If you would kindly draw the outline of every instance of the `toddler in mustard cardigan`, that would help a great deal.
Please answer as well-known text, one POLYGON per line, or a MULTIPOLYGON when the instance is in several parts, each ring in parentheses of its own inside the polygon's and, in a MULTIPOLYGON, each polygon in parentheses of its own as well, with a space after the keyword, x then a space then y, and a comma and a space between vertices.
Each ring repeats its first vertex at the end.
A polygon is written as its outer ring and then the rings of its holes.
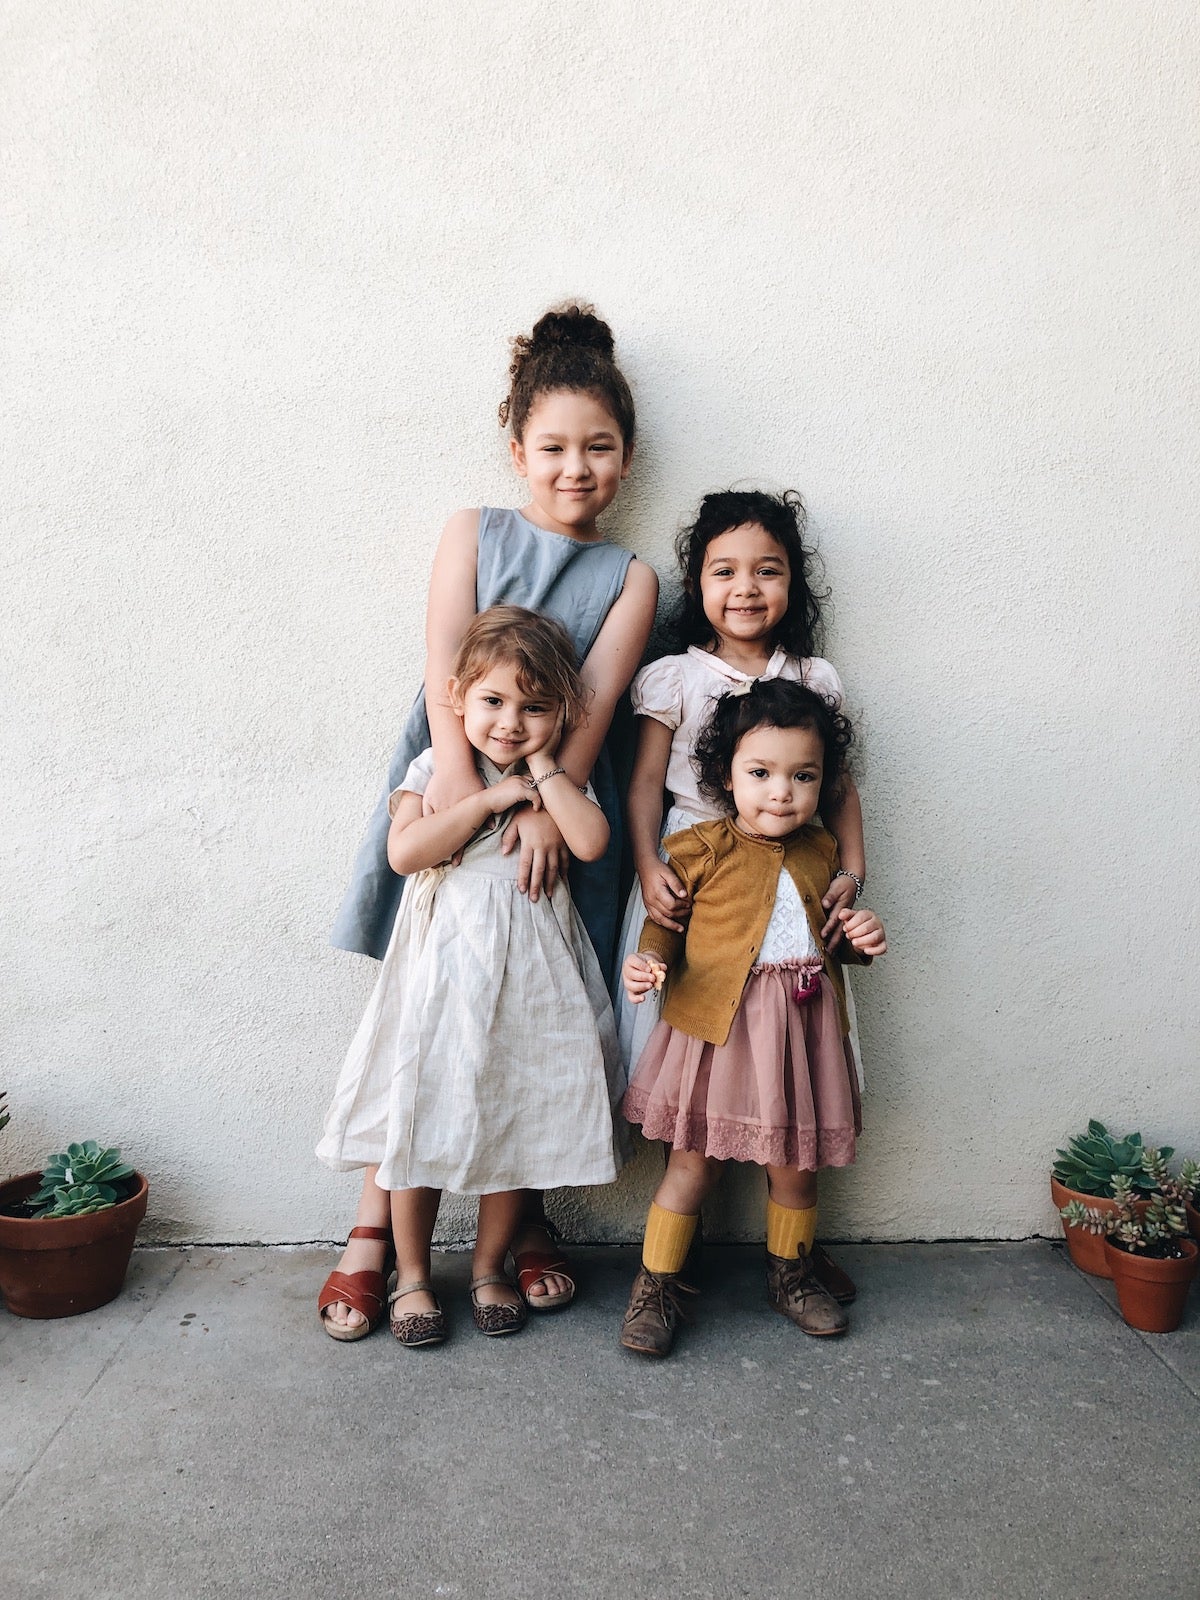
POLYGON ((849 1050, 841 961, 867 962, 887 949, 884 928, 873 911, 847 908, 839 912, 840 928, 823 944, 823 897, 839 871, 836 840, 815 818, 836 803, 852 733, 833 704, 802 684, 781 679, 749 681, 719 699, 692 757, 702 790, 729 812, 664 840, 671 867, 692 899, 686 933, 672 932, 647 919, 638 952, 628 956, 621 972, 627 996, 635 1004, 665 981, 662 1014, 639 1059, 622 1106, 627 1119, 671 1146, 667 1169, 650 1207, 639 1271, 624 1320, 620 1343, 637 1353, 665 1357, 672 1347, 682 1294, 694 1293, 680 1276, 703 1202, 729 1159, 761 1164, 767 1175, 767 1286, 770 1303, 808 1335, 841 1335, 849 1325, 845 1311, 819 1283, 810 1259, 816 1224, 817 1168, 851 1164, 861 1123, 856 1073, 849 1050))

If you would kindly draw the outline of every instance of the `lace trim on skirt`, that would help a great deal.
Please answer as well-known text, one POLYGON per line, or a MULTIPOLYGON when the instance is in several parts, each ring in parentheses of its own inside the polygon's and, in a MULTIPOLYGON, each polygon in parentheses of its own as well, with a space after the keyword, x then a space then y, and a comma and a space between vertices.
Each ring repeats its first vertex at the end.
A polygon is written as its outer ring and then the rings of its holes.
POLYGON ((679 1149, 700 1151, 715 1159, 808 1170, 849 1166, 854 1162, 856 1142, 854 1129, 802 1130, 792 1127, 769 1128, 709 1117, 702 1113, 662 1104, 651 1108, 647 1092, 632 1088, 626 1094, 622 1109, 627 1120, 640 1126, 646 1139, 663 1141, 679 1149))

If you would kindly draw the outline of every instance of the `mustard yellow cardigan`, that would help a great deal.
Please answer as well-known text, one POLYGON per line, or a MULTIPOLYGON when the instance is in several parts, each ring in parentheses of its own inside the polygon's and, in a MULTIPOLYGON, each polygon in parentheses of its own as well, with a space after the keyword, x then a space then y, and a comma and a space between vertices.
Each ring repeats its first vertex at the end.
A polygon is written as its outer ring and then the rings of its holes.
POLYGON ((818 824, 809 824, 783 841, 760 840, 745 833, 728 817, 695 825, 664 840, 671 867, 692 895, 692 910, 685 934, 674 933, 646 919, 638 948, 658 955, 670 969, 664 990, 662 1016, 670 1025, 717 1046, 725 1042, 773 910, 780 871, 788 871, 805 907, 814 941, 837 997, 843 1033, 848 1029, 841 961, 870 964, 842 939, 832 956, 825 951, 819 932, 826 917, 821 902, 839 862, 834 836, 818 824))

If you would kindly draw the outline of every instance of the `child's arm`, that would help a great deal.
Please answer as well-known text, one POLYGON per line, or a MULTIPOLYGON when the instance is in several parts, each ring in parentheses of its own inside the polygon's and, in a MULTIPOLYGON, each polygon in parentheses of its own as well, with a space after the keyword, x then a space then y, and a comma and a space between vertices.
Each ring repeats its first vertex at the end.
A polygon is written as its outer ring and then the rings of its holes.
MULTIPOLYGON (((658 580, 653 568, 636 559, 630 563, 622 590, 581 668, 581 676, 592 693, 586 721, 565 737, 558 753, 560 763, 578 788, 588 781, 618 701, 633 676, 648 641, 657 602, 658 580)), ((551 891, 560 871, 566 869, 562 836, 547 812, 522 811, 506 831, 502 849, 507 853, 519 837, 521 848, 517 885, 535 901, 543 885, 551 891)))
POLYGON ((653 717, 640 716, 638 746, 627 798, 627 818, 634 865, 639 879, 643 901, 650 917, 665 928, 681 932, 684 924, 677 918, 691 910, 687 892, 671 868, 659 859, 658 851, 662 819, 662 800, 674 731, 653 717))
POLYGON ((422 794, 404 790, 395 811, 388 834, 388 861, 394 872, 404 876, 441 864, 460 850, 489 818, 529 799, 530 793, 524 777, 512 776, 491 787, 479 789, 438 813, 422 814, 422 794))
POLYGON ((543 806, 556 825, 568 850, 577 858, 584 861, 597 860, 605 853, 610 837, 609 825, 600 807, 576 786, 562 766, 560 757, 544 748, 530 755, 527 764, 531 779, 538 780, 537 789, 543 806))
MULTIPOLYGON (((622 969, 622 979, 628 998, 638 1004, 650 988, 661 988, 666 975, 684 952, 687 934, 682 930, 674 930, 657 923, 648 916, 641 931, 638 951, 627 957, 622 969)), ((693 827, 673 836, 669 863, 673 874, 683 886, 690 902, 704 878, 712 859, 711 852, 693 827)))
MULTIPOLYGON (((839 865, 860 880, 866 880, 865 846, 861 802, 854 780, 846 775, 836 806, 831 806, 822 818, 838 843, 839 865)), ((853 876, 842 875, 833 878, 821 904, 828 915, 822 930, 822 937, 831 951, 841 941, 843 929, 838 917, 841 911, 852 909, 858 893, 858 886, 853 876)))
POLYGON ((580 671, 584 682, 592 692, 586 720, 566 735, 559 752, 559 758, 578 787, 587 783, 620 698, 631 681, 647 645, 657 603, 658 580, 653 568, 636 558, 630 564, 620 596, 613 605, 580 671))
POLYGON ((464 733, 462 721, 452 710, 447 691, 453 659, 466 629, 477 612, 476 591, 479 513, 477 509, 456 512, 447 522, 438 545, 431 574, 426 614, 425 696, 435 767, 423 804, 426 811, 438 811, 483 788, 473 753, 464 733))

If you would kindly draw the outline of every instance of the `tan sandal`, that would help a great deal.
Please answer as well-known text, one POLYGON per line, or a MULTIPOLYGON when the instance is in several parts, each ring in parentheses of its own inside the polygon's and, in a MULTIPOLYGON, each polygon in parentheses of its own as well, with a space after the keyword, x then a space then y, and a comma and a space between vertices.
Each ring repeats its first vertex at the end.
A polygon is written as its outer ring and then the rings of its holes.
POLYGON ((472 1280, 469 1287, 473 1316, 477 1329, 487 1337, 499 1337, 514 1333, 524 1327, 527 1320, 525 1304, 519 1301, 517 1305, 494 1304, 481 1304, 478 1300, 476 1290, 487 1285, 502 1285, 514 1290, 511 1280, 503 1274, 489 1274, 472 1280))
POLYGON ((445 1341, 448 1331, 445 1315, 429 1280, 417 1280, 396 1287, 387 1298, 391 1308, 390 1329, 397 1341, 410 1348, 441 1344, 445 1341), (435 1309, 431 1311, 397 1313, 394 1308, 396 1300, 418 1291, 427 1292, 434 1296, 435 1309))

